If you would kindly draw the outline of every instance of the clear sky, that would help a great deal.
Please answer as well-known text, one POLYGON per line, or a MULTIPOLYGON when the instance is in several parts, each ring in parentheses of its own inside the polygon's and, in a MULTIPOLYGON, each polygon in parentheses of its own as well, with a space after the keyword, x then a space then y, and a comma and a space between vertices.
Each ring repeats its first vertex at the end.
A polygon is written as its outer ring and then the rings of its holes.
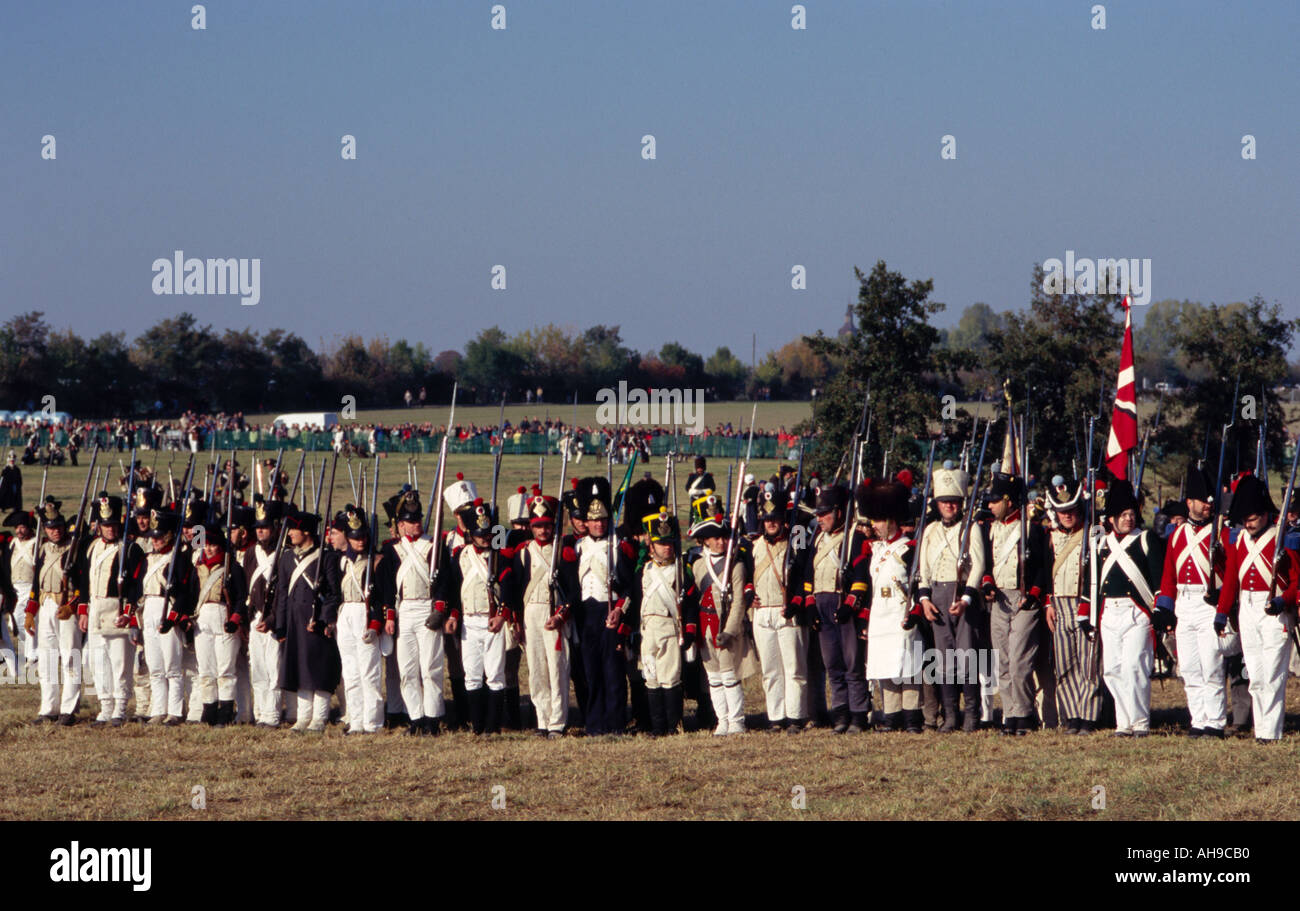
POLYGON ((791 2, 506 0, 507 29, 491 30, 491 2, 207 2, 205 31, 193 31, 188 2, 7 2, 0 6, 0 316, 36 308, 85 336, 124 328, 129 339, 156 320, 188 309, 216 327, 291 328, 315 347, 350 332, 422 341, 434 351, 462 347, 485 326, 620 324, 625 342, 643 351, 673 339, 707 355, 721 344, 747 360, 754 330, 760 355, 802 332, 837 329, 856 288, 851 271, 883 259, 909 277, 932 277, 948 325, 975 300, 1006 310, 1026 304, 1031 265, 1074 249, 1078 256, 1151 258, 1154 300, 1171 297, 1225 303, 1259 293, 1300 317, 1293 292, 1300 219, 1300 3, 1106 2, 1106 30, 1090 28, 1092 2, 806 2, 807 30, 791 29, 791 2), (261 258, 261 303, 243 308, 235 296, 154 296, 150 264, 180 248, 188 256, 261 258), (358 160, 341 160, 341 135, 356 136, 358 160), (792 265, 808 268, 807 291, 790 289, 792 265), (507 267, 507 291, 489 288, 494 264, 507 267), (57 160, 41 160, 42 135, 56 136, 57 160), (942 135, 955 136, 957 160, 940 160, 942 135), (1242 160, 1242 135, 1255 135, 1258 159, 1242 160), (657 160, 641 159, 643 134, 655 135, 657 160))

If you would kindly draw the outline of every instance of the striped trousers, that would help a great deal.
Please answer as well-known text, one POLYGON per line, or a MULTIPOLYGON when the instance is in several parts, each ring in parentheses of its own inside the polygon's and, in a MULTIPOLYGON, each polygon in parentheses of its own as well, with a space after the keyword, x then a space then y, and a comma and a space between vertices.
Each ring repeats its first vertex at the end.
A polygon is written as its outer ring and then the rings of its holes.
POLYGON ((1100 639, 1089 640, 1079 627, 1077 617, 1078 597, 1053 596, 1052 601, 1056 615, 1056 628, 1052 635, 1058 712, 1061 719, 1078 719, 1097 722, 1102 704, 1102 685, 1100 667, 1100 639))

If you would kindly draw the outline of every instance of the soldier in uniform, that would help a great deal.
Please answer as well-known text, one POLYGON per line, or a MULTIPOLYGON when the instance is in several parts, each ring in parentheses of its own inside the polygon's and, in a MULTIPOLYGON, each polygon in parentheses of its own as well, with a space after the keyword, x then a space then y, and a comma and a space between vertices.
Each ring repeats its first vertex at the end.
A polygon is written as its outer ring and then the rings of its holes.
POLYGON ((231 545, 227 542, 221 525, 213 520, 204 526, 204 541, 191 581, 195 622, 194 648, 198 670, 195 692, 202 707, 201 721, 212 726, 223 727, 235 721, 235 697, 240 628, 246 616, 247 582, 242 568, 232 553, 226 558, 231 545))
POLYGON ((856 550, 850 542, 847 567, 841 566, 848 511, 848 491, 839 485, 828 485, 817 488, 815 511, 817 526, 809 546, 804 552, 799 575, 803 593, 802 604, 797 599, 793 602, 808 613, 822 664, 830 683, 833 730, 837 733, 860 733, 869 729, 871 705, 865 674, 866 644, 863 637, 867 615, 868 584, 866 578, 865 540, 856 550))
POLYGON ((38 550, 38 583, 33 586, 26 606, 28 631, 36 636, 41 697, 40 712, 36 722, 57 721, 67 727, 75 723, 81 695, 81 656, 82 634, 74 614, 80 595, 73 577, 64 574, 64 561, 72 562, 68 555, 71 545, 66 520, 60 511, 61 502, 48 495, 41 507, 46 538, 38 550))
POLYGON ((976 656, 987 649, 988 618, 980 591, 972 583, 985 575, 986 559, 983 536, 973 524, 969 530, 965 555, 962 551, 963 508, 971 481, 966 473, 947 464, 933 475, 933 493, 939 520, 927 523, 922 537, 917 596, 925 617, 933 631, 935 649, 942 657, 942 673, 939 685, 944 720, 939 732, 953 732, 957 727, 959 696, 963 704, 962 726, 965 732, 978 730, 981 712, 979 670, 976 656), (962 573, 963 556, 967 557, 969 564, 962 573))
POLYGON ((680 531, 676 517, 669 515, 666 507, 660 505, 659 512, 644 517, 649 558, 635 575, 630 597, 630 618, 638 624, 640 632, 640 659, 651 723, 650 732, 653 737, 677 733, 682 715, 682 648, 694 644, 697 627, 683 618, 683 598, 691 586, 691 578, 680 554, 680 531))
POLYGON ((716 484, 711 473, 707 471, 707 459, 703 456, 697 456, 694 460, 694 472, 688 479, 686 489, 687 499, 692 502, 716 490, 716 484))
POLYGON ((155 509, 151 514, 149 533, 152 545, 139 567, 137 615, 141 629, 150 682, 149 723, 170 726, 181 725, 184 711, 183 668, 183 631, 177 624, 189 617, 191 609, 189 580, 193 565, 186 548, 179 540, 179 515, 155 509), (169 572, 174 559, 175 571, 170 592, 168 588, 169 572))
POLYGON ((700 657, 706 673, 711 700, 718 723, 714 736, 746 733, 741 667, 746 645, 744 627, 745 615, 754 599, 754 589, 745 560, 734 543, 729 571, 727 565, 728 542, 734 530, 727 527, 721 503, 715 494, 694 501, 695 519, 689 533, 702 544, 702 550, 692 566, 693 587, 688 593, 687 618, 698 623, 700 657))
POLYGON ((575 620, 581 645, 589 701, 585 713, 587 734, 622 734, 626 726, 627 685, 625 660, 629 627, 624 616, 625 601, 634 575, 635 551, 629 542, 617 540, 612 525, 609 483, 604 477, 589 477, 581 481, 577 489, 579 510, 584 520, 587 534, 562 551, 564 570, 568 575, 567 586, 574 596, 575 620))
POLYGON ((1190 719, 1190 736, 1223 738, 1226 721, 1225 686, 1225 658, 1214 623, 1225 557, 1223 548, 1212 548, 1214 527, 1210 520, 1213 512, 1214 484, 1205 470, 1189 464, 1185 481, 1186 521, 1170 525, 1160 590, 1155 602, 1158 608, 1172 612, 1176 618, 1175 632, 1180 675, 1185 689, 1190 719))
MULTIPOLYGON (((346 703, 349 714, 348 734, 376 733, 383 725, 383 701, 380 688, 382 659, 378 635, 383 626, 383 616, 377 599, 372 599, 366 587, 369 528, 364 511, 349 503, 334 519, 334 528, 345 535, 348 551, 335 555, 340 567, 341 595, 337 633, 346 703)), ((377 552, 369 569, 372 583, 381 571, 377 565, 383 559, 377 552)))
POLYGON ((26 600, 32 590, 36 555, 35 518, 31 512, 17 509, 4 519, 5 528, 12 528, 12 535, 6 543, 3 556, 6 570, 3 582, 4 611, 9 617, 0 616, 6 631, 5 646, 14 650, 14 659, 17 666, 19 657, 18 645, 21 644, 22 666, 15 668, 15 676, 27 677, 37 662, 36 640, 33 632, 25 629, 15 634, 17 641, 8 638, 9 627, 16 617, 18 604, 26 605, 26 600))
POLYGON ((1052 478, 1052 489, 1046 493, 1046 503, 1056 522, 1049 539, 1052 557, 1051 591, 1045 602, 1045 618, 1052 636, 1053 669, 1059 718, 1064 719, 1063 732, 1067 734, 1089 734, 1096 730, 1102 705, 1100 654, 1097 642, 1080 628, 1078 610, 1079 601, 1087 596, 1082 584, 1088 577, 1089 540, 1084 507, 1088 496, 1081 481, 1072 493, 1061 475, 1052 478))
MULTIPOLYGON (((445 713, 443 693, 445 662, 445 635, 456 631, 454 622, 447 630, 449 614, 445 605, 435 605, 431 573, 434 542, 422 532, 423 515, 418 492, 408 489, 387 500, 384 507, 396 520, 398 536, 384 543, 382 550, 380 581, 377 589, 388 635, 395 637, 395 654, 400 676, 402 694, 409 721, 408 733, 430 735, 438 734, 438 721, 445 713)), ((445 549, 439 560, 448 560, 445 549)))
POLYGON ((1021 510, 1025 508, 1023 478, 997 471, 992 482, 989 509, 993 517, 989 530, 989 565, 981 581, 981 590, 990 614, 990 638, 998 666, 998 685, 1003 707, 1003 734, 1027 734, 1036 727, 1033 676, 1042 642, 1043 617, 1040 610, 1049 585, 1046 532, 1041 525, 1025 519, 1024 526, 1027 531, 1023 563, 1021 557, 1021 510))
POLYGON ((1273 523, 1274 506, 1263 483, 1251 475, 1240 480, 1232 496, 1230 518, 1240 526, 1227 542, 1223 583, 1213 624, 1217 633, 1226 634, 1231 613, 1235 612, 1249 684, 1256 740, 1268 743, 1281 739, 1284 724, 1285 690, 1292 645, 1290 635, 1295 618, 1300 562, 1300 554, 1283 543, 1282 556, 1275 558, 1280 530, 1273 523))
POLYGON ((1091 597, 1079 605, 1079 614, 1086 633, 1092 631, 1091 604, 1098 607, 1104 683, 1114 699, 1117 728, 1115 735, 1143 737, 1149 734, 1150 680, 1154 659, 1154 635, 1173 627, 1174 613, 1154 604, 1163 571, 1165 552, 1164 541, 1151 531, 1138 531, 1140 504, 1130 485, 1122 480, 1107 491, 1105 511, 1111 530, 1092 544, 1090 571, 1091 597))
POLYGON ((809 720, 807 660, 809 641, 805 612, 790 603, 796 595, 802 604, 802 592, 789 586, 795 565, 788 553, 790 542, 786 527, 788 501, 785 492, 770 484, 762 489, 757 501, 757 518, 762 533, 752 544, 753 581, 755 593, 753 629, 756 648, 761 667, 768 720, 773 729, 793 734, 801 731, 809 720))
MULTIPOLYGON (((237 654, 236 664, 235 721, 241 724, 250 724, 256 721, 253 709, 250 657, 250 630, 247 601, 245 602, 245 615, 241 620, 236 638, 237 654)), ((237 490, 230 533, 233 560, 242 570, 246 584, 250 575, 244 569, 255 546, 253 526, 256 520, 256 514, 253 506, 240 504, 237 490)))
POLYGON ((136 646, 139 634, 138 626, 132 627, 130 614, 124 610, 124 603, 138 601, 138 594, 127 585, 119 585, 119 559, 124 558, 122 580, 138 579, 138 568, 144 557, 143 553, 134 543, 127 543, 124 555, 121 551, 121 536, 123 532, 123 500, 102 491, 91 506, 98 518, 99 536, 89 546, 78 567, 78 577, 82 582, 84 594, 78 609, 80 631, 87 636, 87 646, 91 656, 93 680, 101 708, 93 726, 109 724, 115 727, 124 725, 127 705, 132 689, 136 646))
MULTIPOLYGON (((505 645, 505 686, 502 724, 508 730, 522 730, 522 711, 519 674, 524 648, 523 613, 513 612, 514 622, 507 623, 504 629, 505 645)), ((507 515, 510 527, 507 533, 506 544, 500 555, 508 561, 512 560, 517 549, 524 546, 532 540, 529 523, 528 503, 531 498, 526 488, 521 485, 514 494, 507 498, 507 515)), ((541 491, 534 485, 534 496, 541 491)))
MULTIPOLYGON (((473 482, 465 479, 463 473, 457 473, 455 482, 446 487, 442 494, 443 502, 456 521, 456 527, 445 533, 439 566, 447 566, 470 540, 469 530, 459 522, 459 513, 463 507, 478 498, 476 487, 473 482)), ((454 720, 449 716, 447 726, 462 729, 469 726, 469 704, 466 687, 466 677, 461 654, 461 640, 459 634, 444 630, 444 653, 445 673, 450 682, 455 712, 454 720)), ((442 623, 437 616, 431 616, 428 623, 437 625, 442 623)))
POLYGON ((901 531, 909 516, 910 490, 898 481, 871 484, 863 493, 863 510, 872 524, 876 537, 867 546, 868 559, 869 597, 864 598, 868 624, 866 678, 879 682, 882 690, 885 730, 923 733, 923 713, 921 707, 922 640, 917 626, 922 610, 912 591, 910 574, 915 543, 901 531))
POLYGON ((255 494, 253 532, 255 541, 244 554, 241 564, 248 583, 247 609, 251 620, 248 636, 249 674, 253 700, 253 716, 258 727, 278 728, 281 720, 282 692, 278 686, 283 670, 283 643, 276 638, 272 627, 274 617, 266 598, 274 564, 279 522, 285 505, 282 500, 266 500, 255 494))
MULTIPOLYGON (((586 678, 586 673, 578 627, 571 613, 570 620, 565 625, 564 630, 569 642, 569 656, 570 674, 579 721, 585 727, 585 712, 590 698, 586 678)), ((561 515, 568 517, 572 532, 560 536, 561 560, 576 559, 578 542, 587 535, 586 523, 579 503, 577 490, 580 478, 575 477, 570 479, 571 488, 561 498, 561 515)), ((570 592, 574 595, 570 605, 571 612, 579 599, 578 594, 570 592)))
POLYGON ((459 549, 440 578, 435 608, 438 613, 450 612, 446 624, 453 630, 459 630, 471 726, 474 735, 499 733, 504 711, 506 658, 504 628, 514 617, 502 594, 502 589, 512 584, 508 567, 500 567, 492 542, 495 520, 491 505, 477 498, 460 508, 458 519, 470 532, 470 544, 459 549))
MULTIPOLYGON (((623 521, 617 533, 635 549, 633 576, 639 575, 641 569, 650 558, 644 518, 658 514, 661 506, 667 502, 663 486, 648 475, 633 484, 624 493, 622 505, 623 521)), ((640 655, 640 625, 632 612, 628 614, 630 633, 626 665, 631 703, 637 730, 641 732, 652 732, 655 725, 651 716, 646 682, 642 670, 637 666, 640 655)))
POLYGON ((560 588, 557 578, 553 594, 551 576, 553 559, 558 570, 557 542, 555 537, 559 500, 536 493, 527 503, 532 540, 515 550, 511 575, 514 581, 509 591, 515 615, 523 617, 528 661, 530 695, 537 717, 537 734, 553 739, 561 737, 567 721, 570 666, 569 643, 564 631, 569 619, 569 595, 560 588))
POLYGON ((273 610, 276 638, 284 642, 284 658, 280 689, 297 694, 297 719, 293 731, 323 732, 329 718, 330 698, 340 679, 340 661, 334 635, 340 598, 338 564, 322 558, 322 551, 317 541, 319 517, 291 507, 284 520, 287 526, 287 543, 278 566, 273 610))
POLYGON ((15 455, 12 450, 7 454, 5 467, 0 472, 0 510, 22 510, 22 475, 16 461, 15 455))

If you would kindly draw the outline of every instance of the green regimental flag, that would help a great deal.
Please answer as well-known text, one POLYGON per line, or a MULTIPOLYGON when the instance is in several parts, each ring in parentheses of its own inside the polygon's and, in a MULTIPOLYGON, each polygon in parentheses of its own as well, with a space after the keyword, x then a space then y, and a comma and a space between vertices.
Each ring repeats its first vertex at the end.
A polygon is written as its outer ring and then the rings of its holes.
POLYGON ((633 456, 629 462, 627 470, 620 486, 613 498, 612 509, 616 524, 620 516, 622 501, 627 490, 632 483, 632 478, 639 453, 639 450, 634 449, 633 456))

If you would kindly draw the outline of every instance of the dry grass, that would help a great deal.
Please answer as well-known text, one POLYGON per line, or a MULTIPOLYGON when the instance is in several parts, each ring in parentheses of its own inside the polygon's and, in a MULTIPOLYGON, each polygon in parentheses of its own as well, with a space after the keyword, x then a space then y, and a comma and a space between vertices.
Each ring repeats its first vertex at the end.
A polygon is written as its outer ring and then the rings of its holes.
MULTIPOLYGON (((1265 747, 1251 740, 1193 741, 1181 736, 1183 691, 1175 680, 1154 686, 1155 734, 1142 742, 1095 735, 1083 739, 1046 731, 1014 740, 988 732, 971 735, 873 733, 840 737, 821 729, 796 736, 759 732, 724 739, 698 733, 657 740, 642 737, 542 740, 523 732, 482 739, 462 733, 415 739, 391 732, 355 739, 333 726, 323 736, 241 727, 216 730, 191 725, 169 730, 133 725, 119 730, 28 725, 37 708, 36 687, 6 687, 0 715, 0 748, 6 758, 0 805, 1 819, 846 819, 1294 819, 1300 817, 1300 794, 1294 786, 1298 737, 1265 747), (1092 809, 1092 788, 1106 788, 1106 810, 1092 809), (206 790, 206 810, 190 808, 195 786, 206 790), (791 806, 796 786, 804 788, 806 810, 791 806), (498 786, 504 789, 504 809, 491 805, 498 786)), ((752 713, 762 706, 753 678, 747 686, 746 705, 752 713)), ((1288 708, 1300 713, 1300 690, 1293 686, 1288 708)))

